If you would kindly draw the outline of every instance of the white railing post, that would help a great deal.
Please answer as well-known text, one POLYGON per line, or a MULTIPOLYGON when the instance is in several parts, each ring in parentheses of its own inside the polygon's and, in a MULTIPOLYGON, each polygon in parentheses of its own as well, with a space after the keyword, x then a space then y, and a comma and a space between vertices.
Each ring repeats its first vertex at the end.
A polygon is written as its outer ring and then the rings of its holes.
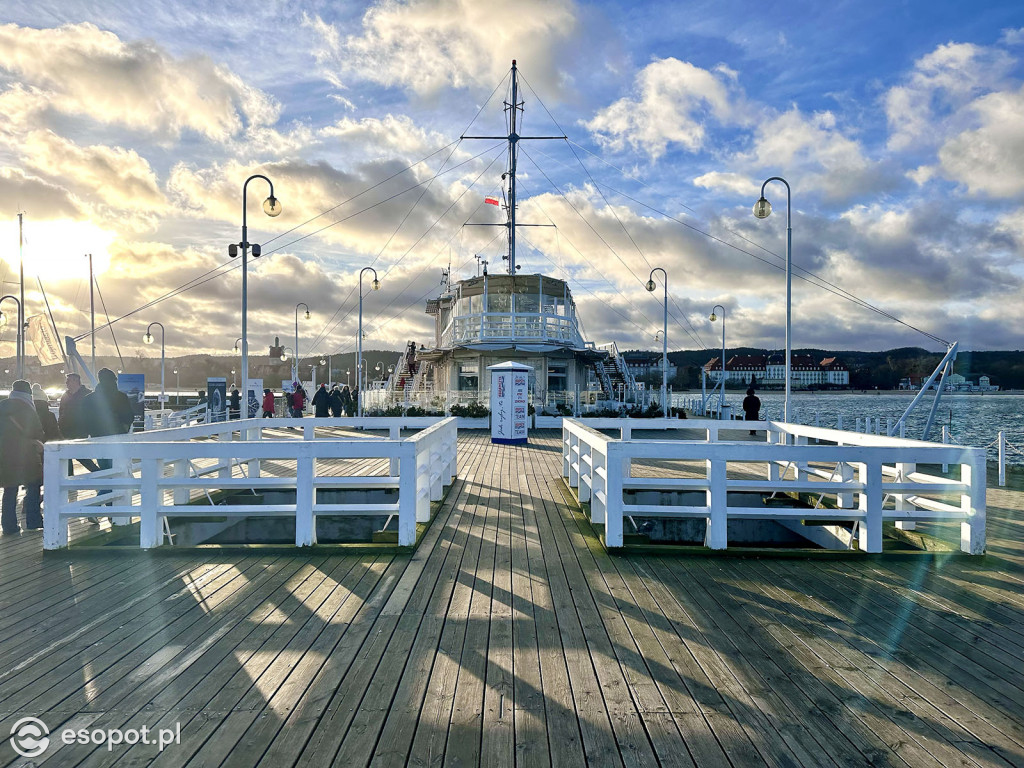
MULTIPOLYGON (((401 438, 401 425, 394 423, 389 426, 389 439, 393 441, 400 440, 401 438)), ((389 473, 392 477, 398 475, 400 469, 398 456, 391 456, 389 462, 389 473)))
POLYGON ((61 458, 59 446, 45 446, 43 459, 44 495, 46 506, 44 518, 44 549, 50 550, 68 547, 68 527, 67 520, 61 517, 61 512, 68 499, 67 491, 63 487, 64 474, 69 462, 61 458))
POLYGON ((411 443, 400 446, 399 503, 399 514, 398 529, 400 546, 411 546, 415 544, 416 538, 417 476, 417 459, 415 451, 415 446, 411 443))
POLYGON ((316 517, 313 510, 315 502, 314 472, 315 466, 315 458, 311 455, 304 456, 300 455, 297 459, 296 476, 295 523, 296 547, 311 546, 316 543, 316 517))
POLYGON ((605 501, 605 543, 607 547, 623 547, 623 485, 622 470, 624 446, 620 443, 609 442, 605 445, 606 451, 604 455, 605 473, 604 493, 605 501))
MULTIPOLYGON (((188 504, 190 500, 190 495, 189 488, 184 486, 175 486, 172 493, 173 498, 172 503, 176 506, 183 506, 188 504)), ((173 462, 173 477, 178 480, 182 480, 188 477, 188 459, 178 459, 173 462)))
MULTIPOLYGON (((841 462, 838 470, 839 480, 844 483, 852 483, 854 479, 854 471, 851 464, 847 462, 841 462)), ((854 506, 853 492, 839 492, 837 495, 837 504, 839 508, 848 509, 854 506)))
POLYGON ((602 454, 592 446, 588 444, 589 455, 591 459, 591 468, 588 478, 588 488, 590 503, 590 521, 595 524, 606 524, 610 500, 608 494, 606 465, 608 460, 607 454, 602 454))
POLYGON ((707 499, 710 515, 707 519, 706 546, 712 549, 726 549, 728 545, 727 536, 727 462, 723 459, 707 459, 706 463, 710 488, 707 492, 707 499))
POLYGON ((961 550, 972 555, 984 554, 986 546, 986 462, 984 449, 972 449, 969 463, 961 463, 961 482, 969 486, 968 491, 961 496, 961 509, 968 519, 961 523, 961 550))
MULTIPOLYGON (((898 473, 897 482, 909 482, 909 478, 910 474, 916 472, 916 463, 897 463, 895 466, 898 473)), ((895 506, 895 510, 899 511, 910 510, 914 509, 913 505, 906 501, 906 494, 902 493, 894 493, 895 506)), ((895 524, 896 528, 900 530, 916 530, 916 523, 911 520, 897 520, 895 524)))
MULTIPOLYGON (((948 445, 950 442, 950 434, 949 429, 947 425, 942 425, 941 437, 943 445, 948 445)), ((949 467, 947 463, 942 464, 942 472, 946 474, 949 470, 949 467)))
MULTIPOLYGON (((257 457, 257 459, 250 459, 247 464, 247 470, 249 478, 257 478, 261 476, 260 461, 257 457)), ((261 438, 262 431, 258 425, 248 427, 244 433, 246 442, 251 441, 258 442, 261 438)))
MULTIPOLYGON (((116 471, 115 476, 121 478, 128 478, 132 477, 132 462, 131 458, 118 458, 113 460, 113 467, 116 471)), ((133 492, 129 489, 120 491, 116 491, 111 494, 112 505, 131 507, 133 492)), ((118 515, 110 517, 111 526, 119 526, 131 524, 133 518, 129 515, 118 515)))
POLYGON ((143 550, 159 547, 162 542, 162 531, 160 511, 162 504, 162 492, 158 486, 163 476, 164 460, 159 458, 143 458, 141 462, 140 513, 140 546, 143 550))
POLYGON ((870 553, 878 553, 882 551, 882 476, 881 463, 876 460, 870 460, 860 464, 859 478, 864 487, 860 494, 860 500, 859 507, 864 516, 861 522, 859 534, 859 543, 861 550, 870 553))
POLYGON ((579 444, 578 469, 579 478, 578 497, 579 502, 590 502, 592 493, 594 473, 594 453, 593 448, 589 442, 581 439, 579 444))
POLYGON ((1006 442, 1005 431, 1000 430, 998 434, 998 485, 1003 488, 1006 484, 1006 442))

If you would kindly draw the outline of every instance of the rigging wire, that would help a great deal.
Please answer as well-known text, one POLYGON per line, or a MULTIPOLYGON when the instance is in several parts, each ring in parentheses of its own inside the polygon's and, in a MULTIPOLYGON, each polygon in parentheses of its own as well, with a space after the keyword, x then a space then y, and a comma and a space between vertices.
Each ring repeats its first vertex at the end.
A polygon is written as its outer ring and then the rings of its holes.
MULTIPOLYGON (((216 278, 240 268, 241 264, 236 261, 227 261, 194 278, 166 293, 109 322, 109 326, 169 299, 207 283, 216 278)), ((427 182, 423 181, 389 197, 381 200, 311 234, 297 239, 283 246, 276 248, 269 252, 265 251, 263 255, 268 256, 323 230, 373 209, 388 202, 404 193, 416 188, 427 182)), ((445 173, 449 173, 485 154, 489 150, 485 151, 449 169, 445 173)), ((89 336, 88 332, 75 337, 76 342, 89 336)), ((103 330, 107 324, 95 330, 103 330)))
MULTIPOLYGON (((387 304, 374 315, 370 322, 375 321, 415 284, 416 280, 429 268, 459 234, 465 226, 465 221, 462 226, 451 235, 447 241, 443 242, 438 250, 430 260, 414 275, 408 281, 405 288, 400 292, 387 304)), ((487 167, 483 169, 473 181, 449 206, 417 241, 417 244, 433 227, 445 215, 472 189, 479 180, 490 168, 497 159, 497 155, 487 167)), ((471 216, 480 208, 479 204, 469 215, 471 216)), ((415 247, 416 243, 409 248, 415 247)))
MULTIPOLYGON (((406 251, 400 259, 388 269, 384 276, 387 277, 387 275, 391 274, 395 268, 404 261, 404 260, 418 243, 422 241, 422 240, 445 215, 452 210, 455 206, 475 185, 483 175, 487 172, 497 159, 500 155, 496 154, 494 158, 488 164, 477 176, 469 186, 444 210, 435 220, 420 236, 406 251)), ((347 303, 350 298, 358 285, 358 281, 349 292, 342 304, 335 312, 333 316, 331 321, 328 321, 328 324, 334 320, 347 303)), ((325 330, 321 331, 316 338, 314 344, 318 344, 322 342, 331 331, 327 331, 325 326, 325 330)), ((339 320, 335 327, 349 317, 347 313, 346 315, 339 320)), ((449 244, 455 236, 454 234, 447 242, 449 244)), ((374 259, 374 263, 379 258, 380 254, 378 254, 378 257, 374 259)), ((492 149, 496 149, 498 147, 492 147, 492 149)), ((428 264, 433 262, 433 258, 428 264)), ((412 281, 408 284, 411 285, 412 281)), ((412 212, 410 209, 410 214, 412 212)), ((434 258, 436 259, 436 254, 434 258)), ((351 311, 349 309, 349 314, 351 311)), ((404 224, 404 218, 403 221, 404 224)), ((390 237, 389 240, 390 243, 390 237)))
POLYGON ((124 363, 112 324, 109 319, 109 314, 106 307, 104 298, 97 278, 94 277, 97 293, 99 295, 104 314, 108 321, 105 327, 109 327, 118 357, 122 368, 125 367, 124 363))
MULTIPOLYGON (((919 333, 932 340, 947 346, 950 342, 915 326, 899 318, 893 314, 867 301, 796 264, 792 264, 793 270, 804 274, 796 277, 865 309, 869 310, 919 333)), ((777 266, 740 247, 660 210, 608 185, 604 185, 611 191, 625 198, 714 241, 773 266, 777 266)), ((625 176, 648 188, 653 189, 650 185, 605 160, 582 145, 567 139, 567 143, 577 147, 625 176)), ((769 254, 784 264, 784 258, 762 245, 731 229, 725 229, 732 235, 769 254)), ((693 213, 697 212, 683 203, 676 201, 683 208, 693 213)))

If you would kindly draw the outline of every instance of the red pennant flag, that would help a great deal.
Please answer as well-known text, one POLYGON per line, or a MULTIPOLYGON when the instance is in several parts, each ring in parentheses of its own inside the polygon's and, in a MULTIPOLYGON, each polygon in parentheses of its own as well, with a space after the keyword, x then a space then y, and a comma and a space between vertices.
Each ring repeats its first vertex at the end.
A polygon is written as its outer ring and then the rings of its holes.
POLYGON ((497 206, 501 205, 499 199, 492 197, 486 197, 484 201, 487 204, 491 204, 497 206))

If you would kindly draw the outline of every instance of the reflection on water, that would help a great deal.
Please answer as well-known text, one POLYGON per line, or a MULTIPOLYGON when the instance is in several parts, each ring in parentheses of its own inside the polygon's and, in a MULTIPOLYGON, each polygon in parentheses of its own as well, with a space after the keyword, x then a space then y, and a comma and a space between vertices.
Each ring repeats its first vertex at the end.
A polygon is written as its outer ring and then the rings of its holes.
MULTIPOLYGON (((1000 430, 1005 430, 1007 442, 1024 450, 1024 396, 1001 394, 967 394, 945 393, 940 400, 931 435, 932 440, 941 442, 941 426, 948 426, 954 442, 964 445, 983 447, 995 441, 1000 430)), ((883 432, 889 416, 895 423, 912 401, 917 392, 841 393, 793 393, 791 401, 792 420, 797 423, 814 425, 817 417, 821 427, 835 427, 841 413, 844 428, 852 430, 858 418, 881 418, 883 432)), ((910 438, 920 439, 935 393, 928 392, 908 420, 906 434, 910 438)), ((762 404, 762 417, 782 419, 784 394, 780 392, 757 392, 762 404)), ((743 397, 743 393, 729 391, 725 399, 738 413, 743 397)), ((1024 456, 1008 449, 1007 462, 1024 465, 1024 456)), ((995 445, 988 448, 989 459, 998 458, 995 445)), ((678 401, 695 395, 691 394, 673 396, 678 401)))

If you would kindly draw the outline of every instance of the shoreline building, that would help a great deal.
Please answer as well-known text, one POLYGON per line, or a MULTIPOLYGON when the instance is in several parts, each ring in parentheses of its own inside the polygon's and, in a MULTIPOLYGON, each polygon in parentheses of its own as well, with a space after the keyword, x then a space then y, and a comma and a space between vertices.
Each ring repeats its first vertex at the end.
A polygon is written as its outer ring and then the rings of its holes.
MULTIPOLYGON (((785 354, 773 353, 761 355, 734 355, 726 360, 725 367, 726 385, 748 386, 753 382, 756 386, 770 388, 785 388, 785 354)), ((845 364, 834 356, 817 360, 814 356, 806 354, 794 354, 791 359, 792 388, 805 389, 813 387, 841 388, 850 386, 849 369, 845 364)), ((716 384, 722 377, 722 363, 720 357, 715 357, 703 366, 706 376, 716 384)))

